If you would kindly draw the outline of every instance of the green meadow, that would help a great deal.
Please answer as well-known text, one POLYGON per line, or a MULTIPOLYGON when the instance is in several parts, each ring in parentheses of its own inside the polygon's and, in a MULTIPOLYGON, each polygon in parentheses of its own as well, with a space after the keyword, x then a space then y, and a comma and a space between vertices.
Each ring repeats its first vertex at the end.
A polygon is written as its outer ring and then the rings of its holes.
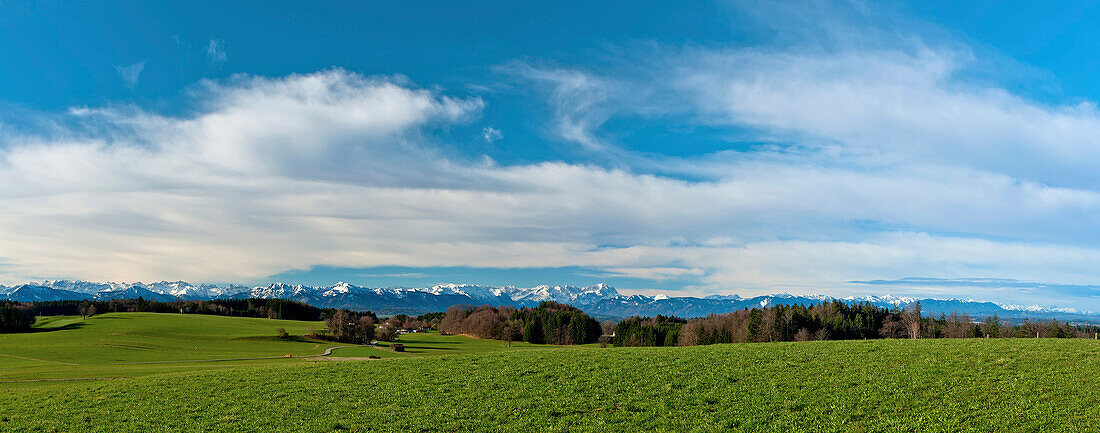
MULTIPOLYGON (((533 349, 560 349, 566 347, 562 346, 539 345, 522 342, 514 342, 508 343, 496 340, 474 338, 461 335, 440 335, 434 332, 424 333, 402 334, 398 342, 404 345, 405 353, 411 356, 428 356, 491 352, 533 349)), ((345 356, 365 348, 342 348, 334 351, 333 355, 345 356)), ((391 343, 383 342, 378 342, 377 346, 388 350, 391 343)))
POLYGON ((222 362, 209 360, 235 358, 273 358, 323 353, 325 347, 337 344, 299 339, 289 341, 276 338, 276 328, 284 328, 293 335, 305 335, 308 329, 324 327, 322 323, 195 315, 140 313, 110 313, 83 319, 79 317, 56 317, 40 318, 32 332, 7 334, 0 334, 0 389, 28 386, 21 381, 52 379, 118 378, 184 370, 216 368, 244 364, 256 365, 277 362, 291 362, 296 359, 258 359, 222 362))
POLYGON ((55 386, 58 379, 111 379, 179 371, 277 364, 291 364, 376 356, 386 358, 498 351, 538 347, 523 343, 508 343, 460 336, 442 336, 436 333, 405 334, 400 338, 407 351, 399 354, 389 350, 388 343, 380 343, 378 347, 352 347, 335 349, 329 357, 316 357, 329 348, 346 344, 304 338, 311 330, 324 328, 324 322, 311 322, 216 316, 145 313, 110 313, 83 319, 77 316, 39 318, 32 332, 0 334, 0 389, 55 386), (283 328, 293 337, 287 341, 276 337, 278 328, 283 328))
MULTIPOLYGON (((1100 377, 1100 341, 1081 339, 976 339, 890 340, 736 344, 663 348, 538 347, 428 333, 400 336, 409 352, 400 354, 377 348, 337 349, 332 355, 342 363, 309 358, 218 364, 157 371, 121 379, 54 382, 17 382, 0 389, 0 431, 625 431, 987 432, 1096 431, 1100 423, 1100 377), (381 360, 359 360, 372 354, 388 355, 381 360)), ((55 319, 42 325, 65 329, 0 336, 0 353, 23 357, 3 360, 5 378, 59 368, 35 363, 72 362, 71 368, 105 368, 128 353, 110 344, 150 347, 167 353, 134 352, 147 359, 188 359, 188 349, 209 357, 321 352, 325 345, 307 341, 285 342, 265 339, 279 323, 293 333, 318 324, 202 316, 120 314, 95 317, 78 328, 79 319, 55 319), (198 337, 206 325, 217 337, 198 337), (48 343, 55 338, 69 349, 54 348, 48 343), (173 326, 192 330, 175 333, 173 326)))

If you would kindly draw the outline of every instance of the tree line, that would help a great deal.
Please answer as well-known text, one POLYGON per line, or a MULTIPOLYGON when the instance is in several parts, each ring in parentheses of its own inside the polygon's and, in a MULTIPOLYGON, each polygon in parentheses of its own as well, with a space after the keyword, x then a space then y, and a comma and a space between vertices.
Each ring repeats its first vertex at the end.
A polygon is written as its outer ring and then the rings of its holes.
POLYGON ((561 345, 595 343, 602 334, 600 323, 580 310, 572 306, 549 301, 541 302, 536 308, 518 308, 507 306, 494 307, 487 305, 476 307, 469 305, 456 305, 448 308, 440 320, 439 329, 444 332, 469 335, 474 337, 510 341, 521 341, 538 344, 552 344, 561 345))
POLYGON ((3 301, 0 304, 0 333, 15 332, 22 331, 30 328, 35 321, 35 314, 25 305, 13 302, 3 301))
POLYGON ((98 301, 84 300, 46 301, 29 303, 8 301, 0 302, 0 332, 16 332, 28 330, 35 321, 35 316, 48 316, 79 315, 83 317, 93 316, 98 313, 117 312, 137 312, 195 314, 311 321, 321 321, 335 310, 318 308, 295 301, 276 299, 233 299, 217 300, 160 302, 139 298, 98 301))
POLYGON ((838 300, 814 305, 781 305, 741 310, 724 314, 713 314, 705 317, 689 319, 665 316, 649 317, 634 317, 621 321, 615 326, 613 342, 615 346, 687 346, 723 343, 895 338, 984 338, 1028 337, 1056 338, 1093 337, 1100 329, 1091 325, 1073 325, 1055 320, 1047 322, 1026 320, 1016 325, 1009 324, 995 315, 976 322, 965 314, 942 314, 938 317, 923 317, 919 302, 902 309, 888 309, 869 304, 847 304, 838 300))
MULTIPOLYGON (((422 330, 435 329, 445 313, 430 313, 415 317, 399 314, 382 321, 371 311, 358 312, 341 309, 322 309, 292 300, 251 298, 217 300, 160 302, 140 298, 99 301, 83 300, 28 302, 0 301, 0 333, 25 331, 31 328, 37 316, 50 316, 79 315, 85 318, 99 313, 116 312, 134 312, 196 314, 306 321, 324 321, 328 329, 311 331, 311 336, 335 341, 361 343, 373 340, 392 341, 397 338, 398 330, 422 330)), ((278 333, 281 338, 290 338, 281 327, 278 333)))
POLYGON ((196 314, 247 317, 309 321, 320 321, 324 313, 332 310, 319 308, 292 300, 251 298, 247 299, 229 299, 196 301, 186 300, 163 302, 140 298, 134 299, 126 299, 95 301, 81 301, 69 300, 26 303, 36 316, 77 315, 86 315, 87 311, 102 313, 111 312, 138 312, 196 314))
POLYGON ((359 312, 341 309, 323 312, 322 319, 328 329, 312 331, 310 336, 320 339, 357 344, 367 344, 373 341, 397 341, 399 331, 424 331, 436 328, 444 313, 430 313, 415 317, 399 314, 381 321, 375 314, 369 311, 359 312))

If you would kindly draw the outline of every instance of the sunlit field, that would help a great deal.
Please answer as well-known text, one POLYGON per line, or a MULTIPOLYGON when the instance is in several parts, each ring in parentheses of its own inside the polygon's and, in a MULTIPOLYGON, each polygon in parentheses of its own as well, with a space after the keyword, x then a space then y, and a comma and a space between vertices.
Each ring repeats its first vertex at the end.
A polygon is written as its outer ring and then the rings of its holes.
MULTIPOLYGON (((1100 379, 1090 373, 1100 367, 1100 342, 1082 339, 964 339, 844 341, 736 344, 675 348, 614 348, 525 346, 500 342, 434 334, 402 334, 408 353, 400 354, 377 348, 338 349, 332 356, 342 362, 308 362, 300 357, 270 365, 189 366, 185 371, 143 371, 144 377, 105 380, 9 384, 0 395, 0 429, 15 431, 288 431, 461 431, 465 430, 696 431, 1059 431, 1088 431, 1100 424, 1100 379), (387 356, 378 360, 358 360, 374 354, 387 356)), ((107 354, 92 354, 98 346, 121 344, 160 348, 146 350, 148 360, 181 357, 188 341, 201 341, 189 331, 177 335, 156 324, 157 332, 115 324, 144 322, 221 319, 218 336, 201 354, 209 356, 321 352, 319 343, 263 340, 280 321, 169 315, 107 315, 90 320, 82 327, 60 331, 73 350, 85 350, 98 368, 123 357, 121 349, 107 354), (129 330, 131 340, 112 339, 111 333, 100 333, 94 342, 78 343, 77 333, 90 332, 98 326, 129 330)), ((3 363, 5 378, 28 377, 69 367, 72 375, 86 366, 48 366, 27 363, 84 361, 79 353, 61 354, 51 347, 36 351, 31 344, 3 363)), ((14 351, 13 339, 47 338, 52 332, 0 336, 4 355, 14 351)), ((285 324, 302 332, 314 323, 285 324)))
POLYGON ((435 355, 548 347, 456 336, 442 336, 435 333, 403 334, 399 341, 406 345, 406 353, 394 353, 384 341, 377 347, 348 347, 334 350, 329 357, 318 357, 328 348, 348 345, 303 337, 312 330, 325 328, 324 322, 311 322, 216 316, 143 313, 110 313, 83 319, 77 316, 39 318, 32 332, 0 334, 0 389, 51 386, 56 379, 112 379, 176 371, 337 360, 348 358, 430 356, 435 355), (292 337, 287 340, 276 338, 279 327, 285 329, 292 337))

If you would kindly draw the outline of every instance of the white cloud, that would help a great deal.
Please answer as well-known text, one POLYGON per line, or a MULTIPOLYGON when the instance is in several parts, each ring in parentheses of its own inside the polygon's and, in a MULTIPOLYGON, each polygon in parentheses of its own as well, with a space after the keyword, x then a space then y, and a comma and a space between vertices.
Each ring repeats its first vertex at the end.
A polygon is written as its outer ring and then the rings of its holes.
POLYGON ((492 127, 484 127, 482 131, 482 135, 486 142, 491 144, 502 139, 503 135, 500 130, 492 127))
POLYGON ((631 56, 633 63, 601 65, 603 72, 510 64, 505 70, 542 86, 557 136, 591 151, 614 155, 625 171, 595 170, 588 166, 560 165, 550 173, 537 166, 511 168, 519 178, 553 187, 536 189, 550 194, 556 233, 582 233, 588 245, 634 245, 627 248, 592 249, 580 263, 605 266, 658 280, 670 278, 661 269, 706 269, 696 290, 738 289, 763 292, 782 286, 843 293, 849 275, 997 277, 1094 285, 1100 278, 1088 265, 1096 256, 1100 225, 1093 222, 1100 203, 1100 179, 1093 168, 1100 163, 1094 137, 1100 136, 1100 113, 1093 102, 1040 102, 1014 93, 1002 84, 976 78, 969 72, 992 67, 979 54, 951 41, 930 42, 915 34, 898 33, 921 27, 910 23, 885 30, 865 26, 876 11, 860 6, 842 20, 822 19, 822 11, 786 18, 805 24, 820 21, 822 27, 772 46, 731 49, 646 49, 631 56), (696 158, 657 157, 631 152, 630 137, 607 140, 603 126, 613 119, 645 121, 648 116, 663 122, 726 129, 734 139, 775 144, 751 151, 723 152, 696 158), (641 172, 683 175, 697 182, 637 174, 641 172), (575 226, 559 206, 577 211, 575 226))
POLYGON ((552 133, 559 138, 579 145, 584 149, 591 152, 606 152, 612 147, 594 132, 612 114, 604 109, 611 94, 618 94, 613 81, 604 81, 590 74, 575 70, 538 68, 528 64, 516 63, 500 69, 505 72, 533 83, 544 92, 554 112, 552 133))
POLYGON ((611 267, 604 270, 604 274, 592 275, 597 278, 603 278, 611 276, 642 279, 656 281, 664 281, 672 279, 687 277, 699 277, 705 275, 705 270, 701 268, 693 268, 667 267, 660 266, 656 267, 611 267))
POLYGON ((21 187, 0 193, 0 249, 13 275, 133 280, 172 278, 226 280, 256 278, 294 268, 322 265, 355 267, 385 265, 522 267, 595 266, 617 275, 659 280, 677 277, 701 277, 700 291, 736 287, 762 291, 778 286, 803 285, 845 290, 837 281, 903 277, 909 272, 963 277, 976 268, 1019 277, 1029 273, 1068 283, 1088 280, 1095 250, 987 241, 913 233, 836 241, 827 232, 844 230, 842 222, 857 219, 878 219, 949 228, 990 225, 1013 229, 1013 223, 988 218, 1006 212, 1039 222, 1056 221, 1065 210, 1093 212, 1098 204, 1092 194, 1017 183, 1003 177, 931 170, 875 173, 751 162, 727 166, 732 175, 717 181, 693 182, 561 162, 507 167, 481 163, 455 165, 431 151, 414 131, 436 122, 455 122, 476 114, 481 102, 450 98, 337 71, 278 79, 242 79, 235 85, 212 85, 210 110, 184 120, 140 114, 100 114, 99 120, 134 124, 129 141, 93 140, 23 144, 4 152, 0 182, 21 187), (360 150, 340 164, 346 173, 287 168, 298 160, 309 166, 300 146, 322 154, 348 145, 360 150), (278 137, 317 138, 307 143, 263 139, 273 133, 261 124, 271 124, 278 137), (411 160, 388 148, 393 141, 418 156, 411 160), (386 116, 345 116, 357 112, 386 112, 386 116), (953 212, 962 202, 974 210, 970 214, 953 212), (450 178, 432 182, 422 180, 440 173, 450 178), (390 176, 374 175, 388 165, 390 176))
POLYGON ((1091 187, 1100 186, 1100 179, 1092 168, 1100 161, 1100 151, 1094 142, 1100 131, 1100 114, 1092 102, 1050 106, 1030 101, 996 86, 971 83, 958 76, 971 60, 957 52, 927 48, 908 51, 778 52, 751 50, 700 53, 680 71, 677 86, 692 93, 712 122, 758 128, 787 135, 788 139, 825 146, 836 145, 845 154, 862 163, 893 164, 917 161, 971 167, 1041 182, 1061 184, 1084 183, 1091 187))

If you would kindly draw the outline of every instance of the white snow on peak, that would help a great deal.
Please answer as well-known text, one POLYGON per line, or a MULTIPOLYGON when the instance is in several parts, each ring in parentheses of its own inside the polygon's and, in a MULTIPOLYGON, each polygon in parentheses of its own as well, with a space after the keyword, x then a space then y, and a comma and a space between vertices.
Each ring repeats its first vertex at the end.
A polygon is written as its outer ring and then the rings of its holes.
POLYGON ((1019 311, 1036 312, 1040 312, 1045 310, 1045 308, 1037 304, 1028 306, 1023 305, 1003 304, 999 304, 1001 308, 1008 310, 1019 311))
POLYGON ((409 289, 409 291, 417 291, 429 293, 437 295, 450 295, 467 296, 477 301, 482 302, 495 301, 509 291, 516 289, 511 286, 498 287, 469 284, 451 284, 442 284, 423 289, 409 289))
POLYGON ((721 294, 715 294, 709 295, 704 297, 704 299, 708 299, 730 301, 740 301, 744 299, 740 296, 736 294, 731 294, 727 295, 721 294))
POLYGON ((1075 308, 1069 307, 1043 306, 1037 304, 1031 305, 998 304, 997 305, 1006 310, 1033 312, 1052 312, 1074 314, 1083 314, 1090 315, 1095 314, 1091 311, 1083 311, 1075 308))
POLYGON ((875 304, 890 304, 896 306, 913 303, 917 299, 910 297, 900 297, 888 294, 883 296, 870 295, 859 297, 851 296, 843 298, 841 300, 852 302, 865 302, 875 304))
MULTIPOLYGON (((558 285, 542 285, 526 288, 511 286, 491 286, 472 284, 441 284, 429 287, 410 288, 406 287, 368 288, 342 282, 327 286, 293 285, 277 282, 265 286, 217 285, 203 284, 195 285, 182 281, 164 281, 149 283, 92 282, 75 280, 47 280, 22 285, 6 286, 0 285, 0 299, 34 299, 47 300, 80 298, 72 293, 56 292, 50 293, 50 289, 92 296, 97 299, 113 299, 124 296, 164 299, 179 298, 191 300, 238 297, 277 298, 314 302, 320 298, 349 305, 365 301, 361 296, 379 296, 385 298, 405 298, 410 296, 443 295, 459 297, 453 301, 465 303, 502 305, 510 303, 532 305, 544 301, 552 301, 579 306, 593 305, 606 300, 638 305, 670 299, 668 294, 658 294, 653 296, 620 294, 614 287, 603 283, 586 286, 558 285)), ((793 299, 800 302, 804 299, 822 302, 837 299, 823 294, 793 295, 788 292, 745 299, 735 294, 705 296, 706 300, 735 302, 749 301, 765 307, 793 299)), ((935 299, 935 301, 995 305, 1005 310, 1035 313, 1097 314, 1075 308, 1035 305, 998 304, 970 299, 952 299, 935 299)), ((865 302, 877 305, 902 307, 917 301, 914 297, 887 295, 851 296, 839 299, 850 303, 865 302)), ((688 302, 697 298, 681 298, 688 302)))
POLYGON ((346 294, 351 292, 353 286, 347 283, 341 281, 333 285, 328 288, 322 294, 322 296, 336 296, 342 294, 346 294))

